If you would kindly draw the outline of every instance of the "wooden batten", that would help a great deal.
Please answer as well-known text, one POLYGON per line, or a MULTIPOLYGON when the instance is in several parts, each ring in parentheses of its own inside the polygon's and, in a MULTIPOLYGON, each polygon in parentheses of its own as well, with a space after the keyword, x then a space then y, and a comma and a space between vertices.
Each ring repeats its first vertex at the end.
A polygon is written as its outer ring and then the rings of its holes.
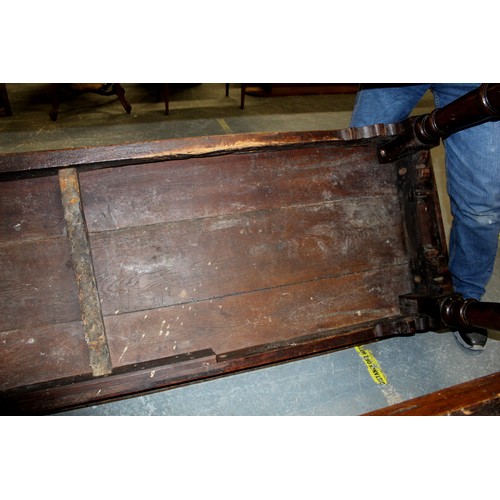
POLYGON ((59 169, 59 180, 61 192, 61 198, 64 212, 73 268, 78 289, 78 294, 85 337, 89 352, 89 363, 94 377, 111 373, 112 368, 96 283, 94 273, 91 253, 83 208, 81 200, 78 176, 76 168, 59 169))

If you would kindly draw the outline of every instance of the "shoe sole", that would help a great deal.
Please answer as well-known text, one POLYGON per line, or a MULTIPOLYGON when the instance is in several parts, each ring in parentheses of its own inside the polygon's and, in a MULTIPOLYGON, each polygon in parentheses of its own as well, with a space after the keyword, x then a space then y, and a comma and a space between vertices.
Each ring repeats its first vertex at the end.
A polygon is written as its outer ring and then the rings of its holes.
POLYGON ((476 346, 471 346, 464 341, 459 333, 459 332, 454 331, 456 332, 453 332, 455 338, 461 346, 469 350, 476 351, 483 351, 485 348, 485 346, 475 345, 476 346))

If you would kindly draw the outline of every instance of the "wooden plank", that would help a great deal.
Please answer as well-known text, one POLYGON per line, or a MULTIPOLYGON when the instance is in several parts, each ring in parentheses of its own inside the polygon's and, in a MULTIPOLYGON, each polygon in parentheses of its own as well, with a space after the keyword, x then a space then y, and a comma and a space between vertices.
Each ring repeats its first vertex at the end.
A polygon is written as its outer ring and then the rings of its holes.
POLYGON ((16 242, 23 242, 34 239, 44 239, 64 236, 65 232, 64 216, 60 199, 58 181, 57 176, 50 176, 29 179, 13 180, 6 182, 0 182, 0 249, 8 244, 16 242))
POLYGON ((89 359, 81 321, 69 323, 62 323, 42 326, 34 325, 27 329, 0 332, 0 391, 32 384, 91 373, 89 366, 89 359))
POLYGON ((328 131, 241 134, 218 136, 209 136, 144 142, 128 144, 61 150, 5 154, 0 156, 0 173, 28 172, 38 170, 48 170, 68 167, 87 166, 94 168, 114 167, 139 163, 212 156, 267 150, 277 151, 289 147, 311 146, 335 143, 341 141, 360 141, 373 138, 372 145, 377 141, 379 136, 395 135, 403 129, 400 125, 385 125, 379 124, 375 126, 328 131))
POLYGON ((64 216, 61 203, 57 176, 48 176, 35 178, 0 182, 0 266, 2 277, 0 284, 0 331, 21 329, 55 323, 79 320, 79 311, 76 288, 72 271, 69 249, 65 237, 65 229, 64 216))
POLYGON ((250 213, 232 217, 210 218, 98 234, 91 237, 91 242, 97 281, 104 315, 143 310, 317 279, 324 277, 388 267, 406 262, 405 249, 402 242, 402 230, 398 204, 394 199, 382 197, 250 213))
POLYGON ((252 346, 259 345, 375 320, 398 314, 397 299, 402 287, 408 287, 408 267, 404 266, 342 276, 207 300, 144 311, 108 316, 104 318, 113 365, 120 366, 208 348, 219 354, 252 346))
POLYGON ((500 372, 492 374, 457 385, 394 405, 367 413, 366 416, 436 416, 453 415, 458 416, 473 415, 496 416, 500 415, 500 372))
POLYGON ((88 227, 90 232, 110 230, 204 217, 218 216, 297 205, 323 202, 360 196, 396 195, 396 174, 393 165, 379 165, 375 148, 350 147, 346 146, 342 148, 300 148, 284 150, 279 153, 262 152, 251 154, 227 155, 178 161, 160 162, 153 165, 139 165, 82 173, 80 177, 88 227))
POLYGON ((112 369, 107 342, 100 306, 99 298, 96 286, 86 226, 81 204, 78 176, 75 168, 59 170, 59 177, 62 199, 73 266, 76 278, 82 319, 84 327, 85 339, 88 345, 90 362, 94 376, 104 375, 110 373, 112 369))
POLYGON ((24 179, 12 180, 0 183, 0 266, 2 278, 0 282, 0 391, 13 388, 56 379, 89 373, 88 358, 80 317, 77 289, 71 262, 70 250, 65 235, 65 226, 57 175, 24 179))
POLYGON ((46 240, 34 240, 24 243, 20 242, 2 247, 0 253, 0 267, 2 275, 0 282, 0 331, 23 329, 56 323, 70 322, 80 319, 77 290, 73 273, 69 248, 65 237, 46 240))
POLYGON ((210 349, 156 359, 150 362, 138 363, 116 368, 111 376, 99 378, 75 378, 34 385, 28 391, 14 390, 0 392, 0 413, 9 415, 30 414, 44 414, 90 404, 109 401, 126 395, 139 394, 171 387, 201 379, 228 374, 233 372, 302 357, 319 352, 348 347, 359 341, 366 343, 375 340, 374 324, 362 324, 354 328, 348 328, 338 331, 327 331, 295 338, 289 341, 277 342, 231 352, 218 356, 210 349))
POLYGON ((210 349, 185 355, 173 356, 165 360, 160 360, 156 363, 133 366, 124 371, 117 370, 112 376, 104 377, 63 380, 59 383, 52 383, 38 384, 26 392, 15 390, 0 392, 0 415, 23 415, 44 414, 85 405, 91 402, 95 403, 105 401, 122 396, 126 394, 140 393, 164 387, 166 383, 176 384, 188 381, 198 377, 206 377, 210 372, 213 366, 217 366, 214 353, 210 349))

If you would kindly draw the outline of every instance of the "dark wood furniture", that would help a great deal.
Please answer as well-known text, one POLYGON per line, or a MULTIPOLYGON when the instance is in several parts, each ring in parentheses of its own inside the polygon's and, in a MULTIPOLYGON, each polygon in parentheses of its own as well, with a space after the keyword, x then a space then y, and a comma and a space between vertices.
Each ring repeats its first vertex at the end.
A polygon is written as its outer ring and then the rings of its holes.
POLYGON ((490 416, 500 416, 500 373, 494 373, 489 375, 426 395, 368 413, 364 416, 469 416, 473 415, 490 416))
MULTIPOLYGON (((79 86, 75 86, 68 85, 77 93, 90 92, 105 96, 109 96, 116 95, 126 112, 130 114, 132 109, 125 96, 125 92, 121 84, 117 83, 111 84, 80 84, 79 86)), ((52 107, 49 115, 51 120, 56 121, 58 117, 59 107, 61 99, 61 93, 65 84, 56 83, 52 85, 52 107)))
MULTIPOLYGON (((471 320, 463 309, 463 301, 453 295, 447 265, 447 252, 429 150, 416 143, 406 124, 320 132, 255 134, 179 139, 93 148, 0 155, 0 265, 3 275, 0 287, 0 407, 3 414, 48 413, 166 388, 198 380, 400 335, 411 335, 463 321, 482 321, 476 306, 471 320), (390 161, 394 151, 401 153, 401 138, 412 146, 390 161)), ((488 326, 500 326, 498 305, 486 305, 488 326)))
POLYGON ((0 157, 2 246, 0 296, 3 306, 0 315, 0 406, 7 412, 46 412, 88 404, 333 349, 415 331, 414 319, 402 316, 398 296, 418 290, 450 291, 446 266, 446 251, 428 151, 419 153, 397 164, 379 165, 376 146, 395 130, 380 128, 326 132, 245 135, 173 140, 110 147, 5 155, 0 157), (399 205, 416 189, 427 194, 417 213, 406 214, 399 205), (406 224, 423 217, 415 228, 406 224), (411 176, 412 188, 401 180, 411 176), (432 248, 432 263, 425 259, 432 248))
POLYGON ((7 116, 12 116, 12 110, 7 90, 6 85, 5 83, 0 83, 0 110, 3 110, 4 115, 7 116))
MULTIPOLYGON (((309 83, 294 84, 286 83, 275 83, 255 84, 241 83, 240 109, 244 110, 245 102, 245 97, 247 94, 255 96, 270 97, 308 95, 314 95, 356 93, 359 85, 347 83, 345 84, 321 84, 317 83, 313 84, 309 83)), ((226 83, 226 96, 229 96, 229 87, 226 83)))

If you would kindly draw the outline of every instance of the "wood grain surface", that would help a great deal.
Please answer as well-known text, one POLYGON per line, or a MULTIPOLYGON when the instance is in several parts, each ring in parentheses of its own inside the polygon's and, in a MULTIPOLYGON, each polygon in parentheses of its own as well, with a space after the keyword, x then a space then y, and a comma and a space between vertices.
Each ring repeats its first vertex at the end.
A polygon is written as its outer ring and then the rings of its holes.
POLYGON ((490 416, 500 416, 500 373, 497 372, 469 381, 394 405, 365 414, 367 416, 469 416, 473 415, 490 416))
MULTIPOLYGON (((271 363, 394 335, 400 317, 399 296, 414 291, 412 266, 422 242, 435 241, 424 234, 411 239, 412 254, 407 253, 410 232, 435 231, 442 222, 436 221, 429 227, 408 227, 408 221, 420 221, 411 202, 402 210, 401 200, 413 196, 410 182, 402 198, 398 178, 429 157, 407 157, 402 163, 379 165, 376 146, 391 129, 375 127, 356 130, 307 133, 265 134, 180 140, 64 151, 0 156, 1 299, 4 306, 0 314, 0 398, 14 411, 19 408, 41 411, 89 403, 271 363), (388 321, 388 328, 376 326, 388 321)), ((430 209, 436 198, 426 196, 419 209, 430 209)))

